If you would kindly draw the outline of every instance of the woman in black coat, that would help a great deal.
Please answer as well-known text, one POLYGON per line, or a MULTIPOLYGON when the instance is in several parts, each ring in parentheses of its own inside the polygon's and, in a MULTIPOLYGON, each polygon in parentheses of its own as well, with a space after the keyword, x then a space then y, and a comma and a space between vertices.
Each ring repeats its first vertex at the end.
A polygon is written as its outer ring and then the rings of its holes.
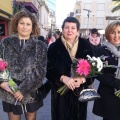
POLYGON ((83 39, 77 37, 78 35, 80 25, 78 20, 76 18, 72 17, 69 17, 65 19, 62 26, 62 32, 63 36, 60 37, 62 38, 57 39, 56 42, 52 43, 49 48, 48 51, 48 58, 47 75, 46 77, 53 83, 52 87, 51 96, 51 104, 52 120, 86 120, 87 104, 87 102, 79 102, 78 99, 78 94, 76 95, 74 91, 75 90, 79 92, 84 88, 82 87, 86 87, 88 86, 87 84, 91 81, 83 83, 85 80, 85 78, 72 78, 71 75, 71 68, 72 60, 74 57, 77 58, 86 58, 87 54, 88 55, 92 56, 92 50, 88 43, 83 39), (65 94, 61 96, 57 91, 59 87, 64 86, 62 85, 66 85, 69 89, 65 94))
MULTIPOLYGON (((98 76, 97 78, 100 82, 98 89, 98 92, 100 95, 102 97, 94 102, 93 113, 99 116, 103 117, 103 120, 120 120, 120 98, 115 95, 115 90, 119 90, 120 88, 120 69, 114 68, 104 68, 103 71, 104 74, 98 76)), ((101 56, 102 55, 106 56, 106 61, 108 61, 108 65, 114 65, 120 67, 120 23, 119 21, 115 21, 108 25, 105 31, 105 34, 106 38, 108 41, 104 43, 104 46, 103 46, 97 50, 97 56, 101 56)))

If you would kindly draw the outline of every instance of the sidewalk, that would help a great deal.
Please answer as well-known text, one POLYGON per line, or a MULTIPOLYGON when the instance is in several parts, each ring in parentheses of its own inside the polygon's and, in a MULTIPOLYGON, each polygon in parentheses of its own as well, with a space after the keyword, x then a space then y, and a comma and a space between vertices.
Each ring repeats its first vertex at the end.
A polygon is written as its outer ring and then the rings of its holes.
MULTIPOLYGON (((51 111, 50 113, 51 107, 51 97, 49 92, 48 96, 44 99, 44 106, 39 109, 37 113, 37 120, 51 120, 51 111)), ((93 101, 92 101, 88 103, 88 109, 87 120, 102 120, 102 118, 101 118, 97 116, 96 116, 92 113, 93 101)), ((0 120, 8 120, 7 114, 4 112, 3 112, 2 108, 2 104, 0 99, 0 120)), ((98 85, 98 81, 97 83, 96 79, 94 85, 97 90, 98 85)), ((20 120, 25 120, 24 114, 23 116, 22 114, 22 119, 20 120)))

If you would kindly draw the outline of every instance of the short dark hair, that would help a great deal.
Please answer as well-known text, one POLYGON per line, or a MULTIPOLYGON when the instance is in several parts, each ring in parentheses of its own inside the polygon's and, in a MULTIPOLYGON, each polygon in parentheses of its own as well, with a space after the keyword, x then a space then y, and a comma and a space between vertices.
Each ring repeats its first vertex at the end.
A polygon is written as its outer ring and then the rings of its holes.
POLYGON ((94 29, 91 29, 91 34, 97 34, 99 36, 98 30, 96 28, 92 28, 94 29))
POLYGON ((62 26, 62 30, 64 27, 66 22, 69 22, 76 23, 77 29, 78 31, 80 28, 80 23, 78 19, 74 17, 67 17, 63 22, 62 26))

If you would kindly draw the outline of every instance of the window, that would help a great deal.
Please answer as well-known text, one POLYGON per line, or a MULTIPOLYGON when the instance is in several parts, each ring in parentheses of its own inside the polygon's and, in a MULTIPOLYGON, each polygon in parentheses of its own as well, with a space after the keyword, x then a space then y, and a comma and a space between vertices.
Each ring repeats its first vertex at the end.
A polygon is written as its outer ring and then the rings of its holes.
POLYGON ((97 9, 99 11, 104 11, 105 9, 105 4, 99 3, 97 9))
POLYGON ((0 36, 5 36, 5 24, 0 24, 0 36))
POLYGON ((102 17, 98 17, 100 18, 97 18, 96 24, 101 25, 105 24, 104 23, 104 18, 102 17))
POLYGON ((91 4, 85 4, 85 9, 90 9, 91 11, 91 4))

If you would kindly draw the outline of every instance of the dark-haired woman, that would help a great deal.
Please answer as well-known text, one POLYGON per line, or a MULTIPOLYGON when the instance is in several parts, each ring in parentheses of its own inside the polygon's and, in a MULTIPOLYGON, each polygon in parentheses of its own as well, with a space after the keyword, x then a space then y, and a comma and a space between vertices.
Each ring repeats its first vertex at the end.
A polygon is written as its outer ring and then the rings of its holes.
POLYGON ((48 57, 47 72, 47 76, 46 76, 51 83, 53 84, 51 94, 52 92, 51 101, 51 106, 52 116, 52 120, 86 120, 87 108, 87 102, 79 102, 78 99, 79 92, 84 88, 82 87, 87 87, 87 82, 83 82, 87 80, 83 77, 79 78, 72 78, 71 75, 71 66, 73 58, 86 58, 87 54, 88 55, 92 56, 92 50, 88 43, 83 39, 78 37, 79 33, 80 24, 78 20, 76 18, 72 17, 67 17, 64 21, 62 27, 62 36, 59 38, 53 43, 52 43, 48 49, 48 57), (69 89, 65 94, 61 96, 57 91, 59 87, 64 86, 62 85, 66 85, 69 89), (78 92, 77 93, 77 94, 74 93, 78 92))

